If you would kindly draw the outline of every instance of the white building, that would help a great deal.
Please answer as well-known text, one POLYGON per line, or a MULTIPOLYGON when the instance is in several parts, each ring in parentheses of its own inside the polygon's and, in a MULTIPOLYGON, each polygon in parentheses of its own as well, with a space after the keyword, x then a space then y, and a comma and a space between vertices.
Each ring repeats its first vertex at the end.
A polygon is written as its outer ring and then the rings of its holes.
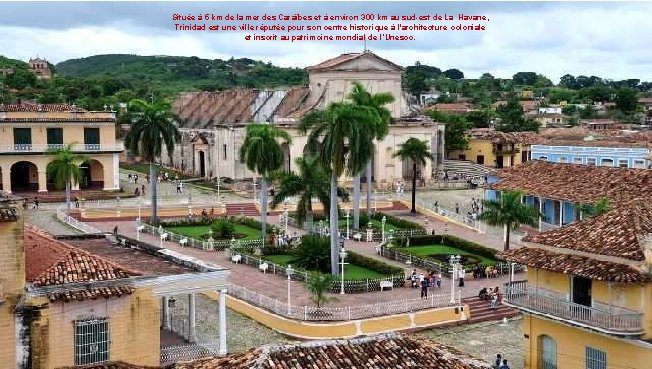
POLYGON ((392 156, 407 139, 415 137, 429 142, 435 159, 419 170, 428 181, 437 169, 442 169, 444 154, 444 125, 419 114, 409 103, 401 88, 402 67, 369 52, 344 54, 308 68, 309 78, 308 86, 297 86, 275 90, 235 89, 219 92, 194 92, 181 94, 173 104, 173 110, 180 118, 180 130, 183 136, 182 141, 176 148, 171 162, 165 163, 189 173, 209 179, 217 177, 239 180, 255 177, 238 159, 239 149, 244 140, 246 124, 266 122, 284 128, 292 137, 292 144, 286 147, 286 170, 295 170, 295 158, 302 156, 307 138, 298 131, 298 123, 305 114, 313 110, 326 108, 328 104, 346 99, 355 81, 361 82, 370 93, 389 92, 397 99, 387 106, 393 118, 389 132, 385 139, 376 144, 372 167, 372 180, 381 186, 392 183, 396 180, 411 178, 412 165, 392 156))

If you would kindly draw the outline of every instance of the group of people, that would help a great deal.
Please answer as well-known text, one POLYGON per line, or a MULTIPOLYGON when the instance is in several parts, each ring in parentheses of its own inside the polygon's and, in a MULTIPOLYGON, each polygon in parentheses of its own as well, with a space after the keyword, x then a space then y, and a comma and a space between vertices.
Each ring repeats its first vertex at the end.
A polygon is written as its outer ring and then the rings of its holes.
POLYGON ((497 278, 500 274, 500 272, 498 268, 492 265, 484 266, 480 264, 476 264, 476 265, 473 270, 473 275, 474 279, 483 278, 497 278))
POLYGON ((441 290, 441 284, 442 276, 440 272, 430 271, 426 273, 421 273, 417 274, 417 270, 415 268, 409 278, 411 282, 411 287, 414 289, 420 288, 421 292, 421 298, 428 298, 428 288, 433 289, 436 287, 441 290))
MULTIPOLYGON (((40 203, 38 197, 34 197, 33 204, 33 209, 38 209, 40 203)), ((29 210, 30 206, 27 198, 26 197, 23 201, 23 208, 27 210, 28 208, 29 210)))
POLYGON ((131 183, 138 184, 139 176, 138 174, 133 174, 135 175, 129 174, 128 175, 128 179, 129 183, 131 183))
POLYGON ((495 310, 498 306, 498 304, 501 300, 502 296, 499 290, 498 286, 491 288, 483 287, 479 292, 478 297, 483 300, 491 301, 491 308, 495 310))
POLYGON ((507 359, 504 359, 501 354, 498 354, 497 353, 495 362, 493 366, 493 369, 510 369, 507 359))

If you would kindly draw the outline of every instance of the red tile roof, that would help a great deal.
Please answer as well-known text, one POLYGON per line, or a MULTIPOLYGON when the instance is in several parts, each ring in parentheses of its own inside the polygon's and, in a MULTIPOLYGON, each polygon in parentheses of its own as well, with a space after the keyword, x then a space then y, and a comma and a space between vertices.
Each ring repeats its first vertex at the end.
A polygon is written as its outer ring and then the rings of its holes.
MULTIPOLYGON (((26 263, 26 279, 36 287, 62 285, 73 283, 118 280, 137 275, 140 273, 119 266, 98 256, 68 245, 54 238, 50 235, 36 228, 25 225, 24 240, 26 263)), ((51 301, 60 300, 81 300, 89 298, 93 299, 101 296, 107 298, 114 296, 118 297, 132 292, 132 288, 126 284, 118 284, 107 287, 95 288, 63 290, 59 292, 54 292, 47 294, 51 301)))
POLYGON ((370 52, 364 52, 360 53, 350 53, 342 54, 336 57, 329 59, 311 67, 305 68, 309 71, 320 71, 327 70, 339 65, 359 58, 365 56, 370 56, 398 70, 402 70, 402 67, 386 59, 382 58, 375 54, 370 52))
POLYGON ((74 112, 85 112, 85 110, 78 107, 73 107, 72 105, 64 104, 46 104, 24 103, 19 104, 0 104, 0 112, 74 112))
POLYGON ((603 214, 585 219, 554 230, 524 237, 524 241, 531 242, 603 255, 618 257, 636 261, 645 261, 644 253, 646 237, 652 234, 652 205, 644 198, 632 200, 626 204, 612 204, 612 209, 603 214))
POLYGON ((537 160, 532 160, 518 166, 500 169, 497 175, 502 179, 489 187, 498 190, 521 190, 527 194, 551 199, 582 203, 595 203, 603 197, 607 197, 616 203, 638 197, 647 197, 652 196, 652 170, 646 169, 619 168, 562 163, 554 163, 537 160))
POLYGON ((427 111, 428 110, 435 110, 445 112, 458 112, 462 113, 467 112, 473 110, 473 105, 465 103, 438 103, 428 107, 427 111))
POLYGON ((491 369, 489 364, 473 358, 454 349, 429 340, 425 338, 407 337, 391 334, 350 340, 316 341, 293 345, 259 348, 243 353, 222 357, 199 360, 192 362, 175 364, 176 369, 232 369, 315 369, 348 368, 390 369, 401 368, 448 369, 491 369))
POLYGON ((550 251, 534 247, 522 247, 524 248, 514 249, 500 253, 497 256, 502 259, 540 269, 575 275, 596 280, 626 283, 643 283, 650 280, 650 276, 642 270, 626 264, 601 260, 584 256, 567 254, 568 253, 550 251))
POLYGON ((539 135, 535 132, 503 132, 492 129, 473 129, 469 131, 469 136, 474 139, 484 140, 488 140, 496 144, 528 144, 536 139, 539 135))

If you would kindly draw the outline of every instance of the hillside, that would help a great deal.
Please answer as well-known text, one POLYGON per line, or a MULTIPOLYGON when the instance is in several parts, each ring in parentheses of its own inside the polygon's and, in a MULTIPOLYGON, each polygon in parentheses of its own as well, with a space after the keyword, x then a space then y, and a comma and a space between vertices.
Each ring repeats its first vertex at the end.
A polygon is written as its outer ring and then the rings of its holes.
POLYGON ((277 67, 271 64, 245 58, 225 60, 211 60, 194 57, 164 56, 143 56, 123 54, 114 54, 110 55, 98 55, 84 58, 67 60, 56 65, 56 69, 62 76, 69 77, 95 78, 112 77, 127 80, 145 82, 160 86, 164 85, 169 88, 177 91, 198 89, 207 90, 218 90, 237 86, 260 87, 274 87, 301 84, 308 78, 304 70, 296 68, 285 68, 277 67))
POLYGON ((0 56, 0 68, 9 67, 17 68, 15 67, 23 68, 27 69, 29 66, 27 63, 19 60, 13 59, 8 58, 1 55, 0 56))

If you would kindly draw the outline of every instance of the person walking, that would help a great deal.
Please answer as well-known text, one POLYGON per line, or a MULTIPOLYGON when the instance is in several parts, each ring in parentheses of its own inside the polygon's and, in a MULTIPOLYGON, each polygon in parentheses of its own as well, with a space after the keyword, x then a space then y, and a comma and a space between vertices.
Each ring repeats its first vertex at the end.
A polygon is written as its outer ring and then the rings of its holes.
POLYGON ((118 226, 116 225, 113 230, 113 235, 116 236, 118 235, 118 226))
POLYGON ((499 369, 510 369, 510 367, 508 365, 507 359, 503 359, 502 363, 499 367, 499 369))
MULTIPOLYGON (((427 298, 428 296, 428 279, 426 278, 422 278, 420 283, 421 285, 421 298, 427 298)), ((423 276, 423 274, 420 275, 423 276)))
POLYGON ((442 276, 441 272, 437 272, 436 279, 436 284, 439 290, 440 288, 441 290, 441 286, 442 276))
POLYGON ((464 268, 461 268, 458 275, 459 283, 459 287, 464 287, 464 280, 466 272, 464 268))
POLYGON ((494 369, 499 369, 499 368, 502 363, 502 355, 497 353, 496 358, 494 365, 493 364, 494 369))

